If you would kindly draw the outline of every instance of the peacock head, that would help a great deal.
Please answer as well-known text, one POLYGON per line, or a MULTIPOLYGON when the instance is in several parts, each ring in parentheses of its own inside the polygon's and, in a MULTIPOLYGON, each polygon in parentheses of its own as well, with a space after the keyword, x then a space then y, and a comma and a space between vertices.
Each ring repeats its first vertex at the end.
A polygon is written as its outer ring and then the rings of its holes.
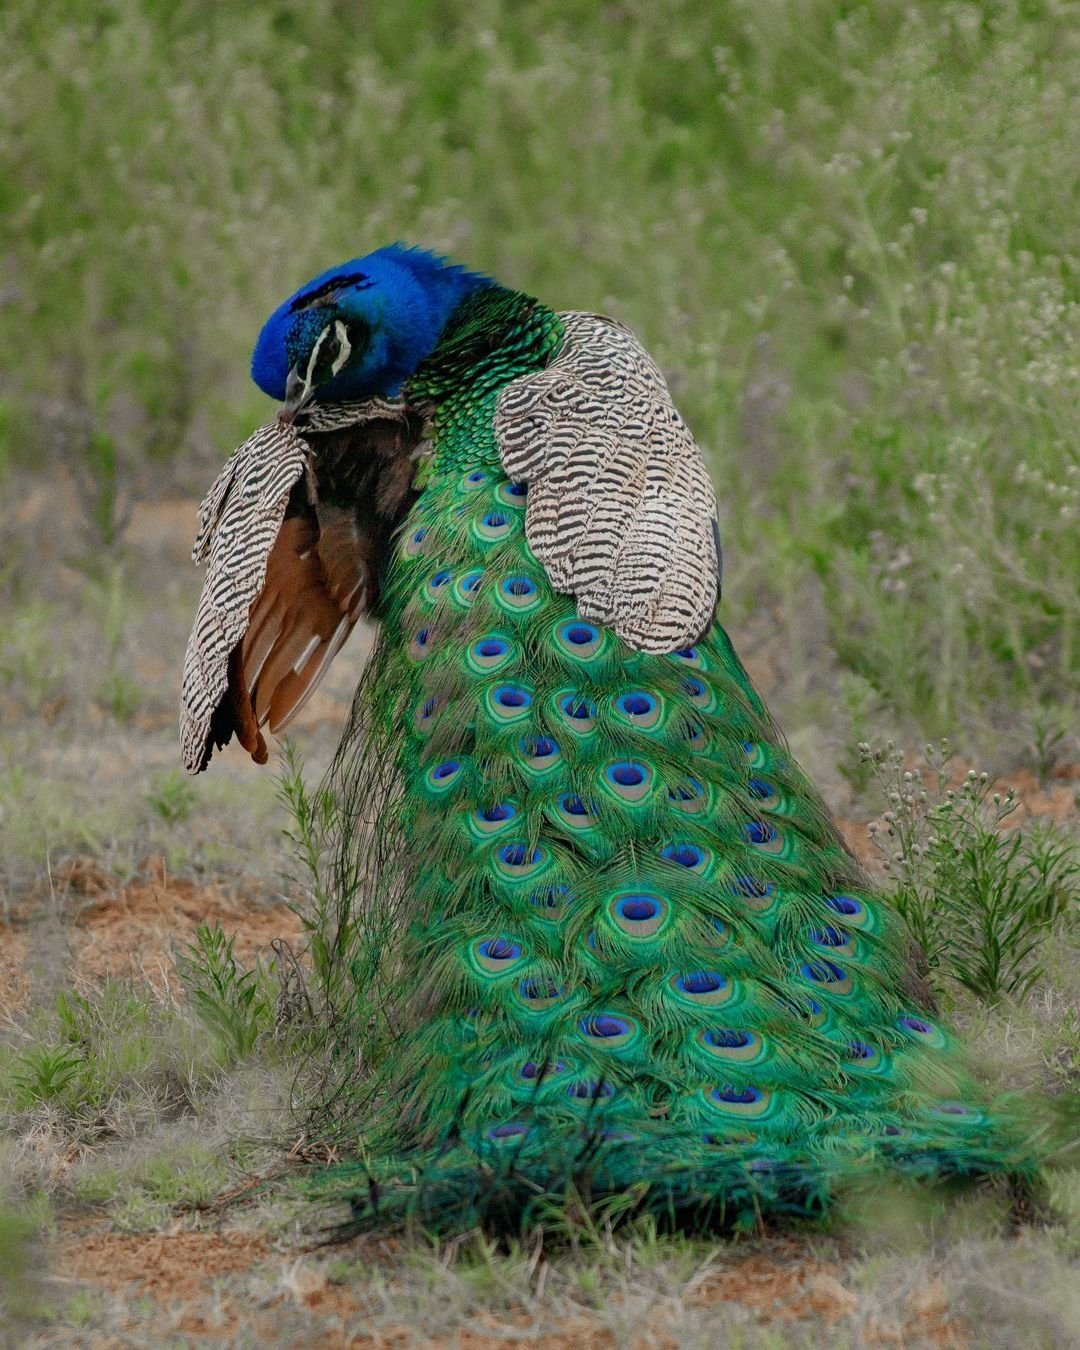
POLYGON ((265 393, 284 403, 279 417, 288 422, 311 401, 334 402, 367 398, 374 395, 393 396, 434 349, 454 309, 472 290, 492 284, 488 278, 468 271, 426 251, 394 244, 321 273, 281 304, 264 324, 252 356, 252 378, 265 393))

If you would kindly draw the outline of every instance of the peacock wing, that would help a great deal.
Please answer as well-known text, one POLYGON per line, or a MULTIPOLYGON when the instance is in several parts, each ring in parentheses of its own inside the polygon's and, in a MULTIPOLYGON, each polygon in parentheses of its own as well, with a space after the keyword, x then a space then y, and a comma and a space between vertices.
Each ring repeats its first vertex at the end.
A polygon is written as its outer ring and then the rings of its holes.
POLYGON ((563 313, 564 339, 559 353, 545 369, 513 379, 499 395, 494 425, 503 467, 510 478, 529 485, 525 536, 556 590, 575 596, 580 617, 608 626, 634 648, 663 654, 692 644, 711 623, 719 597, 721 568, 715 494, 700 451, 673 403, 662 374, 632 333, 617 321, 588 313, 563 313))
POLYGON ((412 500, 411 483, 420 436, 416 419, 400 405, 373 399, 369 406, 344 405, 313 418, 300 430, 279 422, 259 430, 233 454, 202 505, 194 558, 208 561, 208 569, 185 660, 181 713, 181 747, 185 764, 191 773, 205 769, 214 749, 223 747, 234 735, 258 764, 269 758, 262 728, 278 733, 288 725, 314 691, 362 613, 371 607, 377 594, 377 570, 391 534, 412 500))
POLYGON ((248 698, 239 691, 235 701, 228 697, 230 682, 237 686, 240 676, 239 645, 248 626, 249 612, 263 585, 270 553, 276 540, 295 484, 305 475, 306 445, 292 428, 276 422, 259 429, 232 454, 213 484, 199 510, 199 529, 193 549, 193 561, 207 563, 207 572, 185 655, 181 697, 180 734, 182 759, 190 772, 204 770, 214 749, 223 747, 235 732, 258 763, 268 756, 248 698))

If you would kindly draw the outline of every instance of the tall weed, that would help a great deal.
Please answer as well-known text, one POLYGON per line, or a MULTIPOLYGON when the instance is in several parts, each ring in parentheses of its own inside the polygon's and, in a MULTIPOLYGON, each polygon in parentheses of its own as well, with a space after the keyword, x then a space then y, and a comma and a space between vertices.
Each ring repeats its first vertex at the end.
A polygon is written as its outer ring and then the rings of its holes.
POLYGON ((1044 825, 1022 830, 1007 824, 1019 804, 1013 792, 997 793, 987 774, 970 770, 954 787, 949 744, 943 740, 938 746, 926 746, 927 773, 908 770, 904 756, 890 743, 882 750, 864 743, 860 748, 888 802, 881 827, 871 828, 895 888, 893 900, 925 953, 931 971, 950 976, 983 1000, 1021 995, 1044 975, 1038 953, 1054 929, 1080 920, 1080 852, 1072 840, 1044 825))

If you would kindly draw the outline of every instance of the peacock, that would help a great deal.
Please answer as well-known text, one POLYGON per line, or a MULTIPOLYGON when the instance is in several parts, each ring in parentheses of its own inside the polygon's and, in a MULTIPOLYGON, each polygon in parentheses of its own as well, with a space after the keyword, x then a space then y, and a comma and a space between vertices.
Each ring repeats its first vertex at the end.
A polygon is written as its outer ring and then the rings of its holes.
POLYGON ((591 312, 562 312, 426 251, 395 244, 321 273, 270 314, 253 349, 252 378, 282 409, 232 455, 203 503, 194 557, 209 564, 184 667, 181 739, 186 768, 198 773, 232 737, 259 763, 308 698, 362 614, 380 620, 379 636, 357 692, 331 777, 339 803, 338 877, 353 890, 351 966, 358 1016, 345 1057, 352 1158, 321 1174, 321 1193, 350 1199, 357 1225, 395 1222, 406 1216, 457 1230, 477 1222, 525 1228, 568 1192, 618 1198, 688 1227, 734 1224, 750 1215, 821 1215, 846 1179, 885 1172, 920 1179, 1031 1176, 1033 1163, 1008 1111, 983 1103, 955 1037, 941 1023, 898 915, 866 879, 784 742, 715 617, 722 583, 716 497, 701 454, 656 365, 624 324, 591 312))

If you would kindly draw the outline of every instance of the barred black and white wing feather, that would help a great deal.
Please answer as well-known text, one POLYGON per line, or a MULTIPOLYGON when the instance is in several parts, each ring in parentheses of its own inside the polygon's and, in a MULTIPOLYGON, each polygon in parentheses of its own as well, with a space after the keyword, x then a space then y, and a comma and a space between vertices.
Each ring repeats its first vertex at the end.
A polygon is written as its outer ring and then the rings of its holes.
POLYGON ((259 764, 268 754, 261 728, 283 731, 311 695, 358 620, 377 601, 379 572, 392 534, 411 503, 416 459, 426 448, 424 423, 398 401, 376 399, 313 409, 298 428, 278 421, 259 430, 232 455, 200 508, 200 526, 193 553, 196 562, 207 561, 207 573, 185 659, 180 718, 181 753, 189 772, 205 769, 213 751, 235 736, 259 764))
POLYGON ((690 645, 711 623, 719 596, 720 568, 715 495, 701 453, 675 406, 659 369, 632 333, 617 321, 598 315, 574 312, 560 315, 566 333, 559 353, 546 369, 512 380, 500 395, 494 420, 501 461, 509 478, 529 484, 526 538, 557 590, 575 596, 581 617, 613 628, 632 648, 666 653, 690 645))
POLYGON ((246 633, 251 607, 263 585, 271 548, 277 539, 293 487, 304 473, 308 448, 291 428, 276 422, 259 429, 234 452, 211 487, 199 510, 199 528, 191 556, 196 563, 207 562, 208 568, 185 656, 182 685, 180 725, 181 754, 187 770, 197 772, 205 767, 212 753, 211 724, 229 686, 229 658, 246 633))

